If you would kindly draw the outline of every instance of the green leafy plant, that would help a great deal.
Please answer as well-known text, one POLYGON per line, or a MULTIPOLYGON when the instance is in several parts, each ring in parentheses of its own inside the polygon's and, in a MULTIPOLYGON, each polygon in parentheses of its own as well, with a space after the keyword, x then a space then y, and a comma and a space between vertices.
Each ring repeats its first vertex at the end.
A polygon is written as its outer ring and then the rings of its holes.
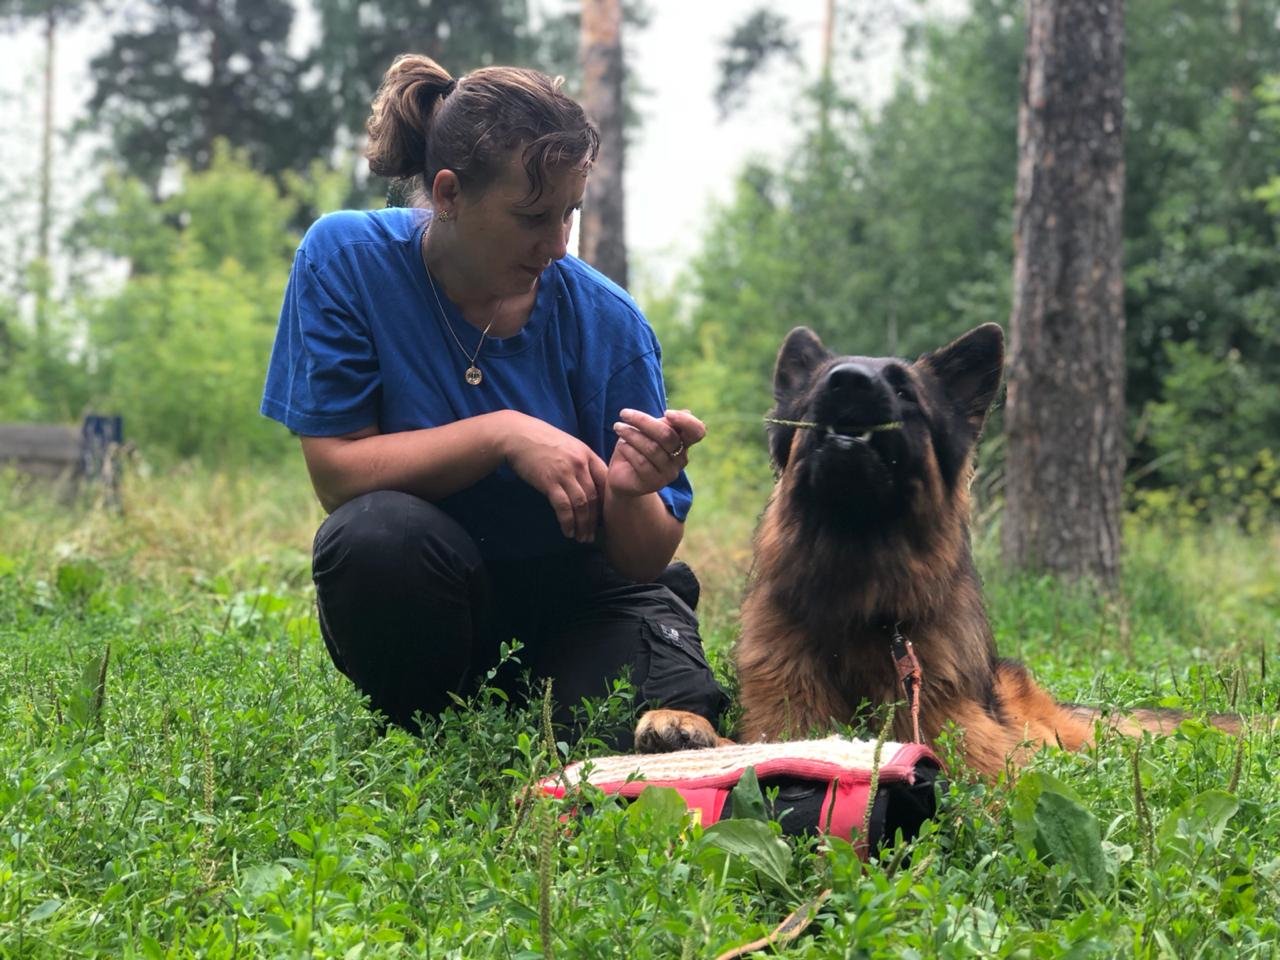
MULTIPOLYGON (((1275 530, 1249 535, 1239 525, 1132 526, 1120 596, 1106 599, 1040 578, 1009 578, 997 564, 985 530, 974 541, 1001 653, 1021 657, 1061 699, 1115 708, 1172 704, 1189 715, 1170 735, 1136 742, 1101 729, 1098 746, 1075 754, 1047 748, 1016 779, 985 785, 954 770, 921 837, 863 862, 852 844, 833 838, 785 839, 748 775, 734 797, 734 819, 704 828, 673 791, 651 787, 630 805, 596 792, 578 800, 524 802, 530 785, 568 760, 599 754, 601 746, 546 739, 540 687, 526 697, 466 696, 415 738, 394 729, 382 736, 353 686, 334 670, 320 642, 303 555, 319 515, 302 472, 279 467, 239 481, 191 470, 126 486, 123 514, 79 512, 0 484, 0 650, 0 956, 287 956, 711 956, 768 935, 790 913, 830 889, 806 930, 783 948, 788 956, 894 955, 1269 956, 1280 933, 1280 754, 1267 726, 1278 683, 1259 647, 1280 627, 1280 577, 1273 562, 1275 530), (1249 732, 1238 741, 1200 719, 1219 710, 1244 714, 1249 732)), ((741 525, 701 514, 719 538, 747 538, 741 525)), ((743 544, 705 540, 707 556, 737 556, 743 544)), ((733 639, 730 627, 710 641, 715 659, 733 639)))

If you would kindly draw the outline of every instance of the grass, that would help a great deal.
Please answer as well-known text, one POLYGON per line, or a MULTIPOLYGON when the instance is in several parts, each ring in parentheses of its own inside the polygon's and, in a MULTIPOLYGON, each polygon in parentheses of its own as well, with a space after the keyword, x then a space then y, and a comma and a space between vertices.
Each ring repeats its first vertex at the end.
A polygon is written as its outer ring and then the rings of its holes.
MULTIPOLYGON (((0 878, 0 955, 18 957, 537 957, 706 957, 763 935, 804 899, 832 887, 813 927, 783 951, 789 956, 1275 956, 1280 938, 1280 792, 1276 741, 1258 731, 1238 742, 1193 718, 1170 737, 1137 742, 1113 738, 1078 756, 1047 749, 1016 784, 952 783, 939 819, 916 844, 864 866, 841 841, 788 843, 782 872, 725 853, 660 798, 626 808, 600 797, 591 816, 570 815, 548 802, 516 803, 528 783, 565 760, 565 748, 546 744, 538 709, 509 709, 491 695, 447 715, 420 740, 395 732, 380 738, 352 688, 330 667, 314 623, 307 546, 320 517, 299 469, 235 478, 197 473, 129 479, 124 515, 60 506, 10 480, 0 483, 0 878)), ((1224 527, 1189 534, 1130 528, 1123 594, 1116 600, 998 571, 989 536, 977 542, 1001 652, 1022 657, 1058 696, 1090 703, 1274 715, 1280 688, 1267 664, 1280 634, 1280 534, 1249 538, 1224 527)), ((704 626, 717 663, 725 664, 754 518, 728 515, 692 520, 685 552, 704 580, 704 626)))

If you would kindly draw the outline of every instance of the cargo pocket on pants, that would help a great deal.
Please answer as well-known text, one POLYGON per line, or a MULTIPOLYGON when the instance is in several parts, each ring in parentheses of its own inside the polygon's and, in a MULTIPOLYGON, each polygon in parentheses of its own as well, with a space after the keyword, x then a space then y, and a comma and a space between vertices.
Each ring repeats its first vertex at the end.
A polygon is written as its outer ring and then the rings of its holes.
POLYGON ((728 704, 728 696, 716 681, 707 660, 697 633, 691 626, 645 617, 640 625, 643 643, 633 677, 636 688, 636 704, 638 712, 659 707, 689 711, 704 716, 714 727, 728 704))

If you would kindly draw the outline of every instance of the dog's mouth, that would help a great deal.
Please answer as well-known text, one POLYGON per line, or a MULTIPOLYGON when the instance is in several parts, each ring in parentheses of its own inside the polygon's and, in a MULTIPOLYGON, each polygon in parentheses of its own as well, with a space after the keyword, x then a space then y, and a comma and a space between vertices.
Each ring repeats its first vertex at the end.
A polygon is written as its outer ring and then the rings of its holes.
POLYGON ((864 423, 840 422, 825 424, 815 421, 794 420, 764 417, 766 423, 801 429, 810 429, 825 437, 836 438, 868 444, 874 433, 897 430, 903 427, 902 421, 892 421, 869 425, 864 423))
POLYGON ((899 430, 903 427, 902 421, 891 421, 882 423, 869 425, 849 422, 839 422, 823 425, 815 425, 827 439, 864 444, 869 444, 874 434, 890 431, 899 430))

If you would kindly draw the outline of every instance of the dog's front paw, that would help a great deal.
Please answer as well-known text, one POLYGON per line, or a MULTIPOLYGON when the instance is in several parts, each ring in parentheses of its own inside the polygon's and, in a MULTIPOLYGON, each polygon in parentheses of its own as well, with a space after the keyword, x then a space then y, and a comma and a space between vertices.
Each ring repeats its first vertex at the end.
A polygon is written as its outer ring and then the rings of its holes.
POLYGON ((635 743, 637 751, 643 753, 659 753, 690 749, 717 747, 729 742, 720 737, 705 718, 687 711, 659 709, 650 711, 642 716, 635 731, 635 743))

